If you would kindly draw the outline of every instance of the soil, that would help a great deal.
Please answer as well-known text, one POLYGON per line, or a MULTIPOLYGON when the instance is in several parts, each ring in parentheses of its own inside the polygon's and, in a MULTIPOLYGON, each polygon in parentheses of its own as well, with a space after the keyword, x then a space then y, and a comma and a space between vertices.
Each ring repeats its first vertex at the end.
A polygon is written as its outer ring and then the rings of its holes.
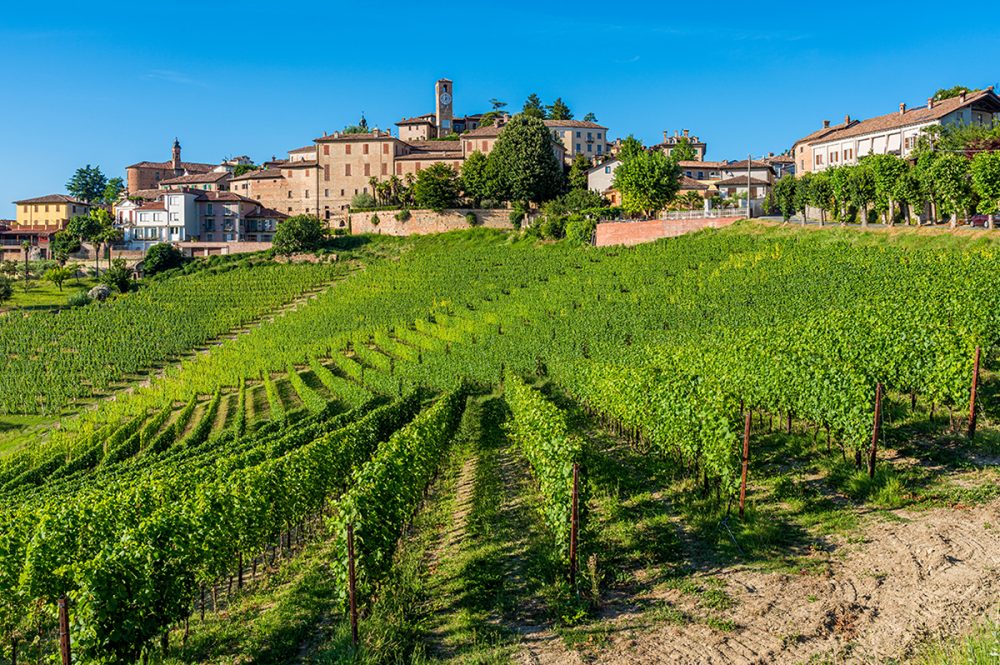
MULTIPOLYGON (((706 664, 747 664, 825 662, 846 663, 881 663, 910 656, 928 638, 958 634, 995 610, 1000 600, 1000 500, 986 505, 915 512, 901 510, 868 519, 861 536, 831 538, 831 548, 811 554, 818 565, 805 567, 802 573, 765 572, 745 566, 715 568, 696 574, 718 578, 736 605, 715 615, 736 625, 728 633, 694 621, 680 625, 651 620, 633 607, 609 607, 595 628, 602 638, 595 645, 572 652, 552 630, 526 637, 520 659, 524 663, 606 663, 616 665, 643 663, 706 664)), ((640 600, 671 605, 691 616, 698 616, 697 599, 674 589, 661 589, 640 600)))

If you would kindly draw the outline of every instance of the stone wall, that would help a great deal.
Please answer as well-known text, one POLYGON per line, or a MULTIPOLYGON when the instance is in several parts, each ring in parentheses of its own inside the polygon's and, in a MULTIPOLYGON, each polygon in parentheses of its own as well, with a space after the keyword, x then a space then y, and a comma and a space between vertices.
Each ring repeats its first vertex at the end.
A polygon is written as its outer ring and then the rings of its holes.
POLYGON ((349 227, 352 234, 370 233, 400 236, 436 233, 471 228, 465 217, 466 213, 471 212, 475 214, 478 221, 477 226, 500 229, 513 229, 509 217, 510 211, 506 209, 474 210, 460 209, 448 209, 439 213, 429 210, 411 210, 409 219, 404 222, 396 220, 395 216, 398 211, 388 210, 373 212, 358 212, 349 214, 349 227), (377 215, 379 220, 377 225, 372 223, 372 215, 377 215))
POLYGON ((707 228, 722 228, 744 218, 738 217, 730 218, 695 219, 687 220, 654 220, 634 222, 611 222, 599 223, 596 228, 596 246, 623 245, 633 245, 658 240, 656 239, 675 237, 707 228))

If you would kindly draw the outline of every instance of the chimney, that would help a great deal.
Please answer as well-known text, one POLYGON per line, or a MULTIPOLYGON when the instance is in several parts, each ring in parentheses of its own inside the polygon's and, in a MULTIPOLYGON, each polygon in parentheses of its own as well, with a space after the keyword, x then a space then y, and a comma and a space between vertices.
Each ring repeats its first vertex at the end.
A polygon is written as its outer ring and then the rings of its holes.
POLYGON ((823 128, 829 128, 830 126, 830 120, 823 120, 823 128))
POLYGON ((928 109, 932 109, 934 105, 934 101, 933 98, 928 98, 927 101, 927 107, 928 109))
POLYGON ((676 130, 674 132, 674 138, 679 137, 679 132, 680 131, 676 130))
POLYGON ((906 104, 904 103, 900 103, 899 106, 899 114, 902 115, 906 112, 906 104))
POLYGON ((851 122, 851 118, 849 114, 847 115, 845 115, 845 121, 844 119, 845 125, 849 125, 851 122))
POLYGON ((327 133, 324 129, 323 134, 324 137, 328 136, 327 135, 327 133))
POLYGON ((667 142, 668 138, 668 132, 669 131, 665 130, 663 132, 663 138, 664 142, 667 142))
POLYGON ((963 103, 966 101, 966 95, 967 95, 966 91, 962 91, 959 96, 960 102, 963 103))
POLYGON ((689 130, 687 129, 683 129, 683 136, 685 137, 689 137, 689 130))

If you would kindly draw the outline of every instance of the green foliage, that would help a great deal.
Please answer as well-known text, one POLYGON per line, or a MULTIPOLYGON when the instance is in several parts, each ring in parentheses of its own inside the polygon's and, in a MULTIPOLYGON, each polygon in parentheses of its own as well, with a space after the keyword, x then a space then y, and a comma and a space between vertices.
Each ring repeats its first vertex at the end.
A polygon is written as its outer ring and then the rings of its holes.
POLYGON ((289 256, 298 253, 311 252, 320 248, 326 237, 325 229, 321 221, 316 217, 308 215, 297 215, 289 218, 279 224, 273 238, 273 249, 277 254, 289 256))
POLYGON ((973 159, 971 166, 972 183, 974 190, 980 201, 978 207, 979 213, 990 214, 1000 211, 1000 152, 979 152, 973 159))
POLYGON ((589 161, 585 155, 579 153, 574 158, 570 166, 568 181, 569 186, 571 190, 588 190, 587 172, 591 166, 589 161))
POLYGON ((681 137, 672 147, 670 155, 674 162, 687 161, 692 161, 697 159, 698 155, 689 138, 687 137, 681 137))
POLYGON ((613 185, 621 193, 623 209, 627 212, 651 216, 666 206, 674 197, 679 189, 680 170, 675 162, 659 151, 647 151, 636 148, 636 142, 630 138, 623 143, 623 148, 619 155, 622 162, 615 171, 613 185))
POLYGON ((72 232, 67 228, 56 233, 53 238, 50 244, 50 250, 53 256, 60 264, 64 264, 68 260, 69 255, 79 251, 81 247, 80 237, 72 232))
POLYGON ((506 201, 524 200, 539 203, 557 195, 564 189, 564 176, 562 167, 555 155, 555 141, 548 129, 540 119, 521 113, 509 121, 500 134, 488 159, 488 170, 490 179, 497 183, 496 198, 506 201))
POLYGON ((597 123, 598 121, 597 117, 593 112, 589 112, 584 116, 583 121, 588 122, 592 122, 597 123))
POLYGON ((108 179, 102 172, 99 166, 91 167, 88 163, 86 166, 78 168, 66 185, 66 190, 71 196, 87 202, 102 202, 108 183, 108 179))
POLYGON ((565 236, 567 240, 579 243, 589 243, 596 229, 596 221, 592 219, 586 219, 578 215, 574 215, 568 219, 565 229, 565 236))
POLYGON ((951 225, 955 226, 957 216, 961 214, 968 215, 969 211, 974 209, 975 200, 970 177, 970 161, 963 156, 947 153, 937 157, 930 168, 930 174, 933 179, 936 196, 941 205, 941 210, 951 214, 951 225))
POLYGON ((161 272, 179 267, 184 264, 184 257, 181 251, 173 245, 169 243, 159 243, 149 248, 143 260, 143 271, 147 276, 151 276, 161 272))
POLYGON ((431 209, 438 212, 456 205, 461 186, 458 174, 451 166, 438 162, 420 170, 412 189, 415 202, 418 207, 431 209))
POLYGON ((378 206, 373 195, 366 192, 360 192, 352 196, 351 205, 351 210, 366 210, 378 206))
POLYGON ((59 266, 48 269, 44 274, 43 278, 57 285, 60 291, 62 290, 62 286, 64 281, 72 277, 75 272, 74 270, 63 266, 59 266))
POLYGON ((775 203, 782 216, 783 220, 787 222, 795 213, 797 209, 797 188, 798 182, 795 178, 789 177, 778 178, 772 187, 775 203))
POLYGON ((471 227, 479 226, 480 222, 476 214, 476 213, 470 211, 465 214, 465 219, 467 224, 471 227))
POLYGON ((232 173, 233 177, 238 177, 247 173, 259 170, 261 167, 257 165, 253 164, 237 164, 234 168, 232 173))
POLYGON ((477 208, 484 199, 491 199, 497 196, 499 188, 495 177, 495 172, 489 168, 488 158, 481 152, 477 150, 467 157, 461 168, 461 181, 465 196, 471 200, 477 208))
POLYGON ((527 98, 522 108, 522 113, 523 115, 539 119, 546 119, 546 112, 545 108, 542 104, 541 100, 537 94, 531 93, 527 98))
POLYGON ((940 89, 933 95, 932 99, 935 101, 942 101, 950 98, 957 97, 961 94, 972 92, 972 89, 966 86, 958 85, 950 88, 944 88, 940 89))
POLYGON ((134 271, 127 264, 125 258, 117 258, 112 260, 111 267, 102 274, 99 279, 100 282, 116 290, 120 293, 126 293, 133 289, 134 283, 133 277, 134 271))
POLYGON ((0 277, 0 304, 4 303, 13 296, 13 287, 11 279, 5 275, 0 277))
POLYGON ((559 96, 552 104, 547 107, 547 118, 554 120, 569 120, 573 119, 573 113, 565 102, 559 96))
POLYGON ((114 205, 119 201, 126 191, 125 184, 121 177, 116 177, 108 180, 103 192, 101 199, 102 202, 108 205, 114 205))

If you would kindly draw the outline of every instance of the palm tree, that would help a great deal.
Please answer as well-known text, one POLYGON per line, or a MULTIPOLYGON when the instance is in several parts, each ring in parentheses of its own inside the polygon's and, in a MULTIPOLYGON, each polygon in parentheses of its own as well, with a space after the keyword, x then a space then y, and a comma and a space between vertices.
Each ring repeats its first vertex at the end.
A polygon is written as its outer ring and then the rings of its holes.
POLYGON ((379 204, 378 179, 377 176, 372 176, 368 179, 368 183, 371 188, 372 194, 373 199, 377 208, 379 204))
POLYGON ((32 246, 29 240, 25 240, 21 242, 21 247, 24 253, 24 290, 27 291, 29 284, 29 253, 32 246))

